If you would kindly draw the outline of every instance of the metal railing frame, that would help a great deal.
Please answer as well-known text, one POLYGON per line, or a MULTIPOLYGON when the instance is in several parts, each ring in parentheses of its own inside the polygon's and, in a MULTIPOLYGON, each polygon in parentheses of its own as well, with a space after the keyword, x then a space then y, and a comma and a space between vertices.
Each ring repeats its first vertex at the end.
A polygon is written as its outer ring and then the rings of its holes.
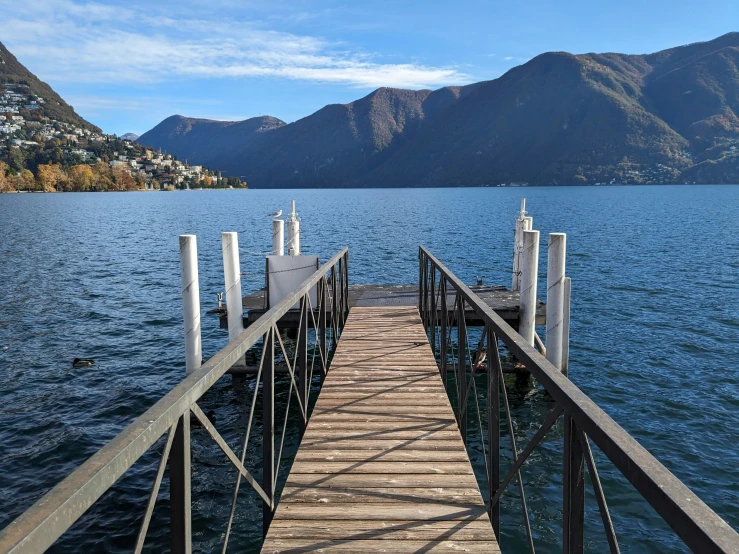
POLYGON ((585 469, 589 473, 610 551, 620 551, 590 446, 591 440, 692 551, 702 553, 739 553, 739 535, 731 527, 543 356, 531 346, 481 299, 423 246, 419 248, 419 289, 418 306, 432 345, 436 345, 438 331, 441 376, 446 388, 450 369, 455 375, 456 415, 465 444, 470 402, 478 402, 475 381, 476 368, 469 347, 465 323, 465 309, 469 306, 484 323, 483 341, 487 340, 488 374, 487 401, 487 433, 483 434, 479 406, 477 410, 489 494, 488 511, 496 536, 500 537, 500 497, 515 477, 518 483, 529 548, 533 552, 534 546, 520 471, 528 456, 564 413, 563 508, 563 553, 568 554, 583 553, 584 544, 585 469), (515 441, 498 346, 502 342, 508 350, 545 389, 556 404, 541 427, 523 450, 519 451, 515 441), (500 479, 500 429, 501 397, 507 422, 512 454, 512 464, 504 479, 500 479), (454 309, 449 312, 447 304, 449 286, 454 293, 454 309), (451 330, 456 321, 458 330, 456 358, 451 330))
POLYGON ((348 314, 348 248, 344 248, 302 284, 179 384, 32 506, 0 532, 0 552, 17 554, 43 552, 60 537, 145 453, 164 435, 168 435, 135 548, 136 553, 142 549, 167 462, 170 468, 170 542, 173 553, 188 553, 192 552, 190 420, 192 414, 226 455, 238 471, 230 517, 223 548, 226 553, 241 480, 245 479, 263 500, 263 522, 265 535, 274 514, 277 476, 293 390, 301 413, 300 430, 301 437, 309 417, 308 402, 317 349, 323 377, 330 366, 327 336, 327 312, 331 313, 331 340, 335 346, 348 314), (264 343, 243 449, 239 458, 231 449, 196 402, 261 339, 264 343), (244 465, 260 382, 263 378, 262 397, 263 419, 263 477, 261 486, 244 465), (283 355, 288 366, 290 386, 279 450, 275 452, 274 388, 275 380, 274 364, 275 350, 283 355), (300 303, 300 325, 295 353, 291 362, 279 333, 278 322, 296 303, 300 303), (310 366, 308 362, 308 327, 316 329, 316 341, 310 366), (317 306, 312 307, 310 291, 317 286, 317 306))

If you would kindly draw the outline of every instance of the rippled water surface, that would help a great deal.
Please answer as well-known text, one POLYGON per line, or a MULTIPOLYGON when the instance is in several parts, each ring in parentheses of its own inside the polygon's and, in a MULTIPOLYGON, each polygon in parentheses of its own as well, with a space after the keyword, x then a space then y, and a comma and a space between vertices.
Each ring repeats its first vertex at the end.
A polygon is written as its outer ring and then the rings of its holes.
MULTIPOLYGON (((238 231, 246 290, 258 289, 263 283, 264 251, 270 247, 271 227, 266 214, 296 200, 302 220, 302 248, 325 260, 346 244, 350 249, 350 282, 410 284, 418 278, 417 247, 423 243, 469 284, 478 274, 488 283, 510 284, 513 221, 522 195, 542 237, 541 269, 546 268, 546 233, 565 232, 568 236, 568 269, 573 289, 570 378, 736 529, 739 525, 739 367, 739 187, 724 186, 304 191, 236 191, 30 195, 0 195, 0 529, 6 525, 181 380, 184 370, 177 234, 198 234, 202 311, 210 310, 223 286, 220 231, 238 231), (95 357, 95 367, 71 369, 73 357, 95 357)), ((51 549, 60 552, 131 551, 158 462, 158 450, 147 455, 51 549)), ((196 551, 217 551, 228 515, 234 472, 203 430, 193 431, 193 496, 196 551)), ((561 426, 552 430, 523 472, 539 552, 561 550, 561 426)), ((675 536, 601 455, 598 464, 624 552, 667 552, 684 550, 675 536)), ((227 376, 208 393, 200 405, 217 413, 218 427, 235 449, 248 416, 251 381, 235 384, 227 376)), ((510 383, 519 449, 551 409, 551 400, 536 387, 510 383)), ((260 506, 253 494, 244 491, 237 515, 233 551, 258 551, 261 537, 260 506)), ((526 552, 515 486, 503 498, 503 551, 526 552)), ((166 548, 167 496, 164 486, 150 532, 151 552, 166 548)), ((228 341, 215 316, 203 316, 204 358, 213 354, 228 341)), ((594 499, 589 495, 586 525, 589 552, 606 550, 594 499)), ((294 451, 294 441, 287 445, 286 465, 294 451)), ((470 441, 477 470, 482 463, 470 441)))

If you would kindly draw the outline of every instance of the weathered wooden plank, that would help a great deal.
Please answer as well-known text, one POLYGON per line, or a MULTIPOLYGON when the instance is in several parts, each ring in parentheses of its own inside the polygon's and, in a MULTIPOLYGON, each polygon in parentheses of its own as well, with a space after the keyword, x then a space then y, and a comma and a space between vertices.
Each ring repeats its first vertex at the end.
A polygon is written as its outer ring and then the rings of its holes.
POLYGON ((424 487, 449 487, 460 488, 479 487, 473 474, 457 475, 422 475, 416 474, 404 475, 400 474, 392 475, 375 474, 337 475, 291 474, 288 479, 287 485, 305 487, 338 487, 349 488, 353 487, 366 488, 397 487, 409 487, 413 488, 424 487))
MULTIPOLYGON (((351 424, 351 431, 364 430, 414 430, 419 432, 448 430, 457 431, 458 429, 454 420, 410 421, 401 421, 391 420, 389 421, 357 421, 351 424)), ((324 418, 320 420, 311 421, 309 425, 312 430, 327 429, 345 430, 349 428, 344 422, 332 420, 331 418, 324 418)))
POLYGON ((392 521, 397 520, 440 521, 464 521, 478 519, 488 519, 486 510, 482 503, 467 503, 437 504, 410 502, 380 503, 330 504, 318 502, 314 503, 287 503, 281 503, 278 507, 275 517, 280 517, 299 520, 317 520, 321 521, 336 520, 344 521, 357 520, 365 520, 392 521))
MULTIPOLYGON (((377 414, 373 415, 361 414, 328 414, 324 413, 316 416, 316 419, 321 421, 346 422, 377 422, 381 421, 426 424, 438 422, 451 423, 456 422, 453 418, 453 414, 447 414, 449 418, 440 418, 433 414, 419 414, 415 415, 407 414, 377 414)), ((345 425, 346 428, 351 425, 345 425)))
POLYGON ((471 468, 468 461, 459 462, 437 461, 417 461, 411 462, 395 461, 325 461, 318 463, 300 462, 296 460, 291 469, 290 474, 365 474, 448 474, 453 475, 468 474, 471 468))
POLYGON ((380 488, 311 488, 287 487, 282 491, 281 502, 332 503, 360 503, 413 502, 450 504, 455 503, 481 503, 480 493, 477 488, 447 488, 443 487, 435 488, 426 487, 420 488, 396 488, 390 487, 380 488))
MULTIPOLYGON (((284 539, 365 540, 369 539, 395 541, 409 540, 434 541, 446 540, 473 541, 484 541, 490 538, 490 522, 485 520, 459 521, 392 521, 379 526, 376 520, 364 521, 352 519, 350 532, 343 526, 339 526, 336 521, 327 522, 281 519, 273 520, 269 533, 270 539, 284 539)), ((356 549, 357 554, 362 550, 356 549)))
POLYGON ((452 552, 488 553, 500 551, 495 541, 413 541, 395 540, 391 542, 386 540, 356 540, 348 539, 326 540, 294 539, 275 539, 267 538, 261 552, 270 553, 281 553, 324 552, 332 554, 356 554, 360 552, 383 552, 403 554, 408 553, 431 552, 435 553, 452 552))
MULTIPOLYGON (((401 404, 391 405, 384 405, 378 404, 378 408, 382 409, 383 413, 388 414, 408 415, 410 411, 411 415, 420 414, 432 414, 442 418, 449 415, 450 410, 443 406, 405 406, 401 404)), ((346 404, 338 406, 325 406, 322 404, 317 404, 313 411, 313 417, 326 413, 335 414, 351 414, 376 415, 372 412, 373 406, 346 404)))
POLYGON ((344 439, 330 440, 326 439, 322 440, 304 440, 301 444, 299 451, 308 451, 328 449, 357 450, 377 450, 381 451, 394 450, 398 450, 402 448, 410 447, 415 451, 421 450, 426 451, 460 450, 459 439, 457 438, 453 440, 415 440, 409 445, 408 441, 400 440, 385 440, 377 439, 364 440, 344 439))
POLYGON ((408 394, 403 390, 394 391, 386 391, 382 390, 372 391, 361 390, 349 391, 343 391, 325 390, 321 391, 321 400, 324 405, 330 401, 372 400, 389 401, 393 402, 400 401, 407 403, 420 402, 445 402, 448 398, 445 392, 431 392, 427 391, 417 394, 408 394))
POLYGON ((382 430, 384 429, 370 430, 336 429, 310 429, 310 433, 309 441, 320 439, 356 439, 398 439, 414 441, 423 440, 451 440, 459 437, 459 432, 455 430, 442 430, 438 431, 434 430, 382 430))
POLYGON ((450 450, 409 450, 401 448, 394 450, 369 450, 305 449, 301 449, 295 459, 294 464, 308 462, 312 463, 319 462, 364 462, 368 461, 393 463, 400 462, 424 463, 431 462, 461 462, 468 463, 465 453, 458 449, 450 450))

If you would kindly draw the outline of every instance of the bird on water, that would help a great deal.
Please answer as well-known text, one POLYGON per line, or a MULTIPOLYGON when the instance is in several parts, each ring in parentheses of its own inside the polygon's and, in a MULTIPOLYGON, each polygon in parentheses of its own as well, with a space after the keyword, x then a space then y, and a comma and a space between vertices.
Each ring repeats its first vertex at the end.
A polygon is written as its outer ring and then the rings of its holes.
POLYGON ((88 367, 92 366, 96 363, 93 359, 75 358, 72 362, 73 367, 88 367))
POLYGON ((268 217, 272 217, 277 218, 281 216, 282 214, 282 210, 279 210, 279 211, 269 214, 268 213, 268 217))

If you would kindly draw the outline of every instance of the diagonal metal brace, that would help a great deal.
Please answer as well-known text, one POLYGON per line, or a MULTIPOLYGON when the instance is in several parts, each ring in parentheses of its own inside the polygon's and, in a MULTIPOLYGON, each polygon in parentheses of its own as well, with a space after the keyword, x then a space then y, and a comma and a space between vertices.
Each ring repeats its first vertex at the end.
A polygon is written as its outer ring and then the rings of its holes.
POLYGON ((194 403, 190 408, 192 412, 233 464, 239 471, 244 478, 254 489, 260 496, 264 502, 273 507, 273 502, 237 457, 228 445, 196 403, 194 403))
POLYGON ((557 405, 550 413, 545 421, 531 440, 520 454, 518 454, 515 462, 511 467, 502 482, 491 501, 490 505, 493 506, 497 503, 510 482, 516 474, 528 457, 558 419, 564 411, 562 407, 557 405))

